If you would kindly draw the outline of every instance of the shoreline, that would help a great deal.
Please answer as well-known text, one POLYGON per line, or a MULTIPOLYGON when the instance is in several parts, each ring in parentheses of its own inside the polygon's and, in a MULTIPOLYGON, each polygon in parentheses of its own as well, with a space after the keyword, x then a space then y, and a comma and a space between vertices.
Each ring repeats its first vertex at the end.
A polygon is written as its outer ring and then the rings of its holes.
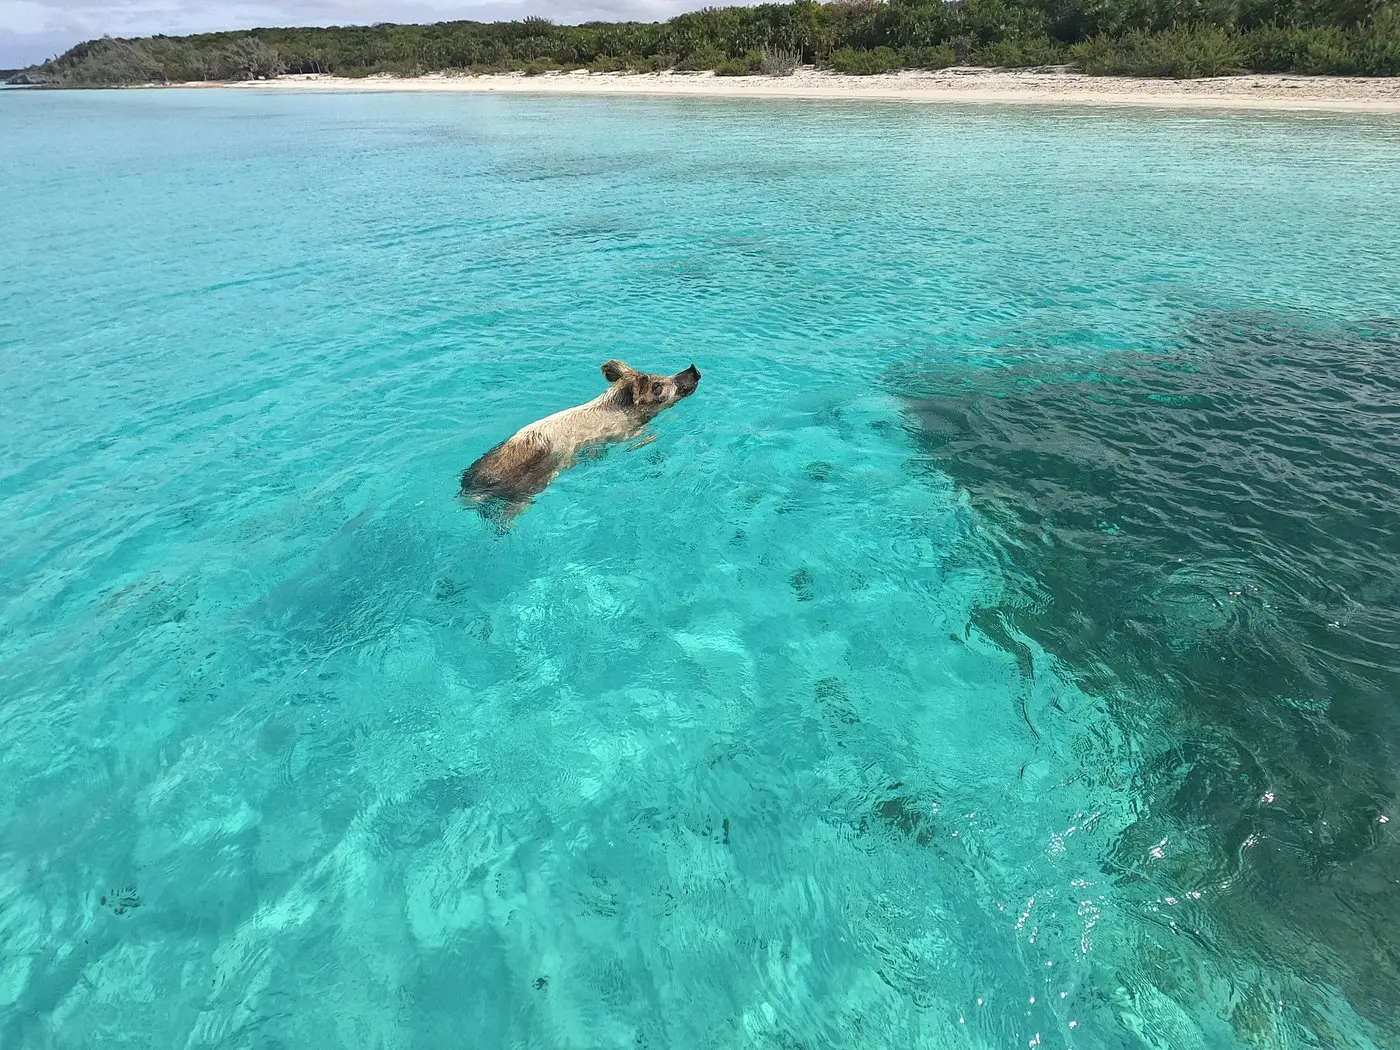
POLYGON ((362 78, 310 74, 281 76, 275 80, 150 86, 276 91, 401 92, 447 92, 556 95, 640 96, 740 99, 888 101, 931 104, 1026 104, 1030 105, 1353 113, 1400 115, 1400 78, 1350 78, 1272 74, 1253 74, 1186 81, 1094 76, 1058 71, 960 68, 855 76, 804 69, 787 76, 720 77, 709 73, 569 73, 454 75, 438 73, 404 79, 383 74, 362 78))

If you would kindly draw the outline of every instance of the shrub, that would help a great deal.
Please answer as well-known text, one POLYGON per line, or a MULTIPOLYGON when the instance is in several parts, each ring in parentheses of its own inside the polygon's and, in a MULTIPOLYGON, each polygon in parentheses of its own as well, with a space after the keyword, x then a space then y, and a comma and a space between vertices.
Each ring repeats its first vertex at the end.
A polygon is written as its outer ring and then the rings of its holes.
POLYGON ((104 38, 92 43, 72 65, 60 75, 57 82, 81 86, 126 85, 166 81, 163 65, 154 56, 143 42, 104 38))
POLYGON ((1246 63, 1250 69, 1261 72, 1279 73, 1288 72, 1309 74, 1350 73, 1355 71, 1350 48, 1344 34, 1335 28, 1283 28, 1270 26, 1254 31, 1245 37, 1246 63))
POLYGON ((257 38, 249 36, 236 40, 226 48, 221 58, 217 79, 230 80, 269 79, 285 73, 285 66, 278 52, 257 38))
POLYGON ((950 45, 942 45, 934 47, 911 47, 900 50, 900 59, 904 68, 933 70, 947 68, 958 64, 957 56, 950 45))
POLYGON ((717 63, 714 67, 714 71, 717 76, 745 76, 750 75, 756 71, 758 61, 756 55, 738 59, 725 59, 717 63))
POLYGON ((676 70, 689 71, 714 70, 722 63, 729 61, 728 56, 711 46, 706 46, 682 58, 675 66, 676 70))
POLYGON ((1067 57, 1067 50, 1063 45, 1046 37, 1034 37, 1020 40, 1003 40, 977 49, 971 52, 969 59, 972 65, 996 68, 1021 68, 1056 64, 1064 62, 1067 57))
POLYGON ((591 72, 600 73, 625 72, 652 73, 671 68, 676 62, 671 56, 661 55, 642 57, 631 55, 620 57, 608 55, 600 55, 583 67, 591 72))
POLYGON ((1379 12, 1369 27, 1358 31, 1352 44, 1354 68, 1357 73, 1368 76, 1400 76, 1400 9, 1392 7, 1379 12))
POLYGON ((668 55, 660 54, 647 57, 630 56, 624 60, 625 68, 631 71, 642 73, 655 73, 672 67, 675 63, 675 59, 668 55))
POLYGON ((795 52, 780 49, 764 48, 761 53, 758 68, 758 72, 768 76, 788 76, 792 74, 800 63, 800 55, 795 52))
POLYGON ((832 52, 827 58, 827 65, 836 72, 851 75, 872 75, 889 72, 903 67, 899 54, 887 47, 878 47, 867 51, 858 51, 846 48, 832 52))
POLYGON ((1071 57, 1087 73, 1094 75, 1117 75, 1184 78, 1230 75, 1244 71, 1246 53, 1242 39, 1236 34, 1216 28, 1175 29, 1156 34, 1135 30, 1117 39, 1101 35, 1070 48, 1071 57))

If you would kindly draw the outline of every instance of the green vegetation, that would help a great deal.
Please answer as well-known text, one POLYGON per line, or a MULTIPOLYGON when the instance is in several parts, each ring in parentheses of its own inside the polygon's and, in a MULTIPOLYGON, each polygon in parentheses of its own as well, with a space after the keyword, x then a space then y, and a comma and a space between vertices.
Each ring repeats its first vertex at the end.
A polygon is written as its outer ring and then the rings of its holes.
POLYGON ((595 23, 564 27, 536 17, 508 23, 449 22, 430 25, 273 29, 176 37, 92 40, 20 75, 22 82, 72 86, 266 78, 285 72, 361 76, 379 73, 413 76, 432 71, 493 72, 712 70, 722 75, 779 74, 806 63, 850 74, 872 74, 906 68, 937 69, 957 64, 1005 67, 1073 65, 1088 73, 1170 77, 1212 76, 1246 71, 1400 76, 1400 0, 901 0, 822 3, 800 2, 706 10, 658 23, 595 23))

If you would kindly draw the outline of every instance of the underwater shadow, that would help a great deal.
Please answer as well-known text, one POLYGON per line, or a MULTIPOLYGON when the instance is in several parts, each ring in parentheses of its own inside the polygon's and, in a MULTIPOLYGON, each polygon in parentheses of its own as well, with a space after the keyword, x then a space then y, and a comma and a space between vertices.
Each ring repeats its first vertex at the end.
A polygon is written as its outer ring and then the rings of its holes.
POLYGON ((1133 786, 1140 813, 1107 860, 1115 879, 1186 891, 1211 887, 1211 917, 1236 944, 1299 973, 1304 966, 1338 985, 1360 1014, 1400 1036, 1400 953, 1380 918, 1400 910, 1400 805, 1400 529, 1400 321, 1382 319, 1345 330, 1322 330, 1276 314, 1212 314, 1194 320, 1174 353, 1115 353, 1072 362, 1033 359, 954 370, 915 361, 894 370, 885 381, 903 403, 904 426, 923 455, 914 468, 952 477, 990 525, 1009 580, 1006 598, 975 615, 974 626, 1015 653, 1027 636, 1059 659, 1085 690, 1099 695, 1144 752, 1133 786))

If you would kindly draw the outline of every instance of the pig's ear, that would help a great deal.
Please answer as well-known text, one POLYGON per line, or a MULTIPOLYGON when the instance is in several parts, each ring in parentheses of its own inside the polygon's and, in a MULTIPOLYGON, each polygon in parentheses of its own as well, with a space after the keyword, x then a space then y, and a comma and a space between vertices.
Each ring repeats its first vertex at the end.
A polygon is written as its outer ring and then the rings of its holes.
POLYGON ((601 371, 609 383, 615 383, 626 376, 634 374, 634 370, 624 363, 616 359, 605 362, 601 367, 601 371))

